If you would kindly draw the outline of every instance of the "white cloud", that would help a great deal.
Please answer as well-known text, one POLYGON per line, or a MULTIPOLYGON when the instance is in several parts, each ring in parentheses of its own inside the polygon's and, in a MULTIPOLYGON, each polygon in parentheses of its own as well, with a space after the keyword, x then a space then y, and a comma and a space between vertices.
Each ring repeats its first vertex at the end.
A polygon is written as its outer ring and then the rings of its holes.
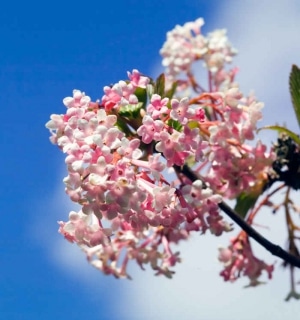
MULTIPOLYGON (((136 303, 136 307, 130 315, 131 319, 197 319, 216 320, 261 319, 265 318, 280 319, 294 319, 295 313, 298 309, 298 301, 293 301, 286 304, 283 300, 289 289, 289 277, 287 271, 283 272, 280 266, 281 262, 277 261, 274 279, 266 285, 255 288, 241 289, 245 284, 242 280, 234 284, 227 284, 218 276, 221 266, 216 260, 217 252, 217 247, 228 243, 225 238, 214 238, 210 236, 195 236, 191 241, 181 244, 180 248, 184 260, 180 266, 176 268, 177 272, 172 280, 153 277, 151 271, 143 273, 136 271, 135 277, 128 303, 134 299, 136 303)), ((239 55, 233 63, 241 68, 237 79, 241 85, 241 89, 246 93, 253 89, 259 99, 265 103, 263 124, 287 123, 292 130, 298 130, 288 91, 288 78, 292 63, 300 64, 300 46, 299 35, 300 25, 299 14, 300 4, 296 1, 220 1, 220 6, 216 7, 210 21, 206 20, 206 26, 205 31, 209 32, 211 28, 227 28, 231 42, 239 51, 239 55)), ((278 213, 276 218, 266 210, 263 217, 259 217, 257 223, 271 226, 272 230, 259 230, 271 240, 283 246, 286 235, 283 218, 278 213)), ((269 262, 277 260, 258 246, 255 246, 257 253, 269 262)), ((269 139, 272 135, 266 133, 265 138, 269 139)))

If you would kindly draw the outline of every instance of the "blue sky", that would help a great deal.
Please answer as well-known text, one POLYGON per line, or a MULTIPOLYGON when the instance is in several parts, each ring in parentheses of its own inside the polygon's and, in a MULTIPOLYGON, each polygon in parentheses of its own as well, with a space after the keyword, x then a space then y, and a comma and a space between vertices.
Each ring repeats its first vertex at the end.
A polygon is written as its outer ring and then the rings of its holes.
MULTIPOLYGON (((282 314, 289 320, 298 308, 297 302, 287 304, 282 301, 288 289, 288 275, 279 268, 272 283, 254 290, 242 290, 243 282, 226 286, 218 276, 220 266, 216 261, 218 243, 226 246, 226 240, 206 238, 195 237, 194 245, 184 244, 185 258, 173 282, 153 277, 151 271, 145 273, 133 268, 135 281, 120 281, 103 276, 91 267, 72 245, 65 242, 57 232, 57 220, 66 220, 69 211, 73 208, 65 196, 62 181, 64 176, 63 155, 48 140, 49 134, 44 127, 51 113, 64 113, 62 99, 76 89, 84 91, 94 99, 101 98, 103 86, 126 78, 126 72, 136 68, 146 74, 155 76, 160 70, 159 51, 165 39, 166 32, 175 26, 202 16, 206 22, 204 33, 216 28, 227 28, 233 44, 241 52, 235 63, 240 66, 242 88, 247 92, 253 88, 266 104, 266 117, 271 121, 286 121, 296 130, 296 124, 290 110, 286 81, 291 63, 300 64, 300 42, 298 38, 300 6, 296 1, 246 1, 241 4, 231 1, 204 1, 186 0, 163 1, 146 1, 85 2, 73 1, 69 5, 56 1, 49 2, 11 1, 3 4, 0 13, 0 36, 1 42, 0 61, 1 115, 0 137, 2 149, 1 164, 1 202, 2 220, 0 226, 1 260, 0 287, 0 319, 7 319, 136 319, 181 319, 184 315, 188 319, 249 319, 249 313, 258 319, 265 315, 279 320, 282 314)), ((281 225, 277 223, 270 237, 277 241, 284 241, 281 225)), ((266 255, 270 262, 275 259, 266 255)))

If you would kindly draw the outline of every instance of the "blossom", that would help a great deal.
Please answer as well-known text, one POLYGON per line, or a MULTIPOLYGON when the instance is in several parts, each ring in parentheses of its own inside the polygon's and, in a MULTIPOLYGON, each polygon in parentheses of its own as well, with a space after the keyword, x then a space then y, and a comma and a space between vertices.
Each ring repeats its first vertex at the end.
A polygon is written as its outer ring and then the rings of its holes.
POLYGON ((160 51, 160 53, 163 57, 162 63, 167 69, 167 73, 171 78, 174 77, 182 71, 187 72, 190 70, 192 63, 201 57, 205 54, 207 50, 206 41, 205 37, 201 34, 200 30, 204 23, 204 21, 201 17, 194 22, 187 23, 182 26, 177 25, 173 30, 167 33, 167 39, 160 51))
MULTIPOLYGON (((162 64, 166 68, 166 72, 169 82, 173 82, 182 73, 188 75, 192 74, 192 66, 196 61, 201 59, 204 61, 204 65, 210 72, 215 73, 223 70, 226 63, 230 63, 233 57, 238 52, 231 45, 228 40, 226 33, 226 29, 220 29, 210 33, 206 37, 201 34, 201 28, 204 24, 204 20, 200 18, 195 21, 186 23, 182 26, 177 25, 174 29, 168 32, 166 41, 160 51, 160 53, 163 57, 162 64)), ((220 82, 225 82, 225 74, 223 74, 223 80, 220 82)))
POLYGON ((72 211, 69 215, 69 221, 66 223, 59 221, 60 227, 59 232, 63 234, 65 238, 71 242, 76 242, 79 244, 85 244, 90 246, 94 246, 100 244, 107 244, 109 240, 109 236, 112 234, 112 230, 108 228, 100 228, 96 217, 92 215, 85 215, 82 211, 76 212, 72 211))
POLYGON ((102 102, 105 107, 106 110, 109 110, 115 107, 124 106, 128 104, 134 104, 138 102, 137 98, 134 94, 134 91, 135 87, 130 83, 128 84, 124 81, 119 81, 119 82, 115 84, 111 87, 107 86, 104 87, 104 90, 105 94, 102 99, 102 102))
POLYGON ((269 279, 271 279, 273 274, 274 266, 266 264, 266 263, 254 256, 249 240, 247 235, 242 231, 239 235, 231 240, 231 245, 227 248, 219 248, 219 259, 224 265, 224 269, 220 274, 224 279, 226 281, 236 281, 241 275, 245 276, 249 278, 250 282, 248 286, 256 286, 262 283, 259 279, 264 271, 266 272, 269 279))
POLYGON ((177 120, 182 124, 186 124, 189 118, 193 116, 191 115, 194 115, 194 110, 190 108, 189 107, 189 100, 186 96, 179 101, 176 99, 172 99, 171 104, 172 112, 171 110, 170 116, 172 119, 177 120))
POLYGON ((163 131, 157 134, 157 140, 159 141, 156 145, 156 149, 157 151, 162 153, 167 160, 168 166, 170 166, 174 164, 179 165, 183 165, 183 164, 190 153, 187 151, 185 151, 183 146, 181 145, 180 140, 180 136, 181 134, 179 132, 175 131, 171 134, 167 132, 163 131))
POLYGON ((135 68, 132 73, 128 72, 128 76, 131 81, 127 82, 122 80, 115 84, 111 86, 105 86, 103 90, 105 94, 102 98, 102 103, 107 111, 112 110, 110 109, 116 108, 130 104, 138 104, 138 99, 135 94, 136 87, 145 88, 150 80, 148 77, 142 76, 140 72, 135 68))
MULTIPOLYGON (((252 189, 257 181, 266 176, 274 156, 262 142, 248 144, 256 135, 257 122, 262 118, 261 109, 264 105, 253 96, 245 97, 234 80, 237 69, 226 70, 225 65, 231 61, 236 52, 228 41, 226 30, 216 30, 205 37, 200 29, 205 22, 201 18, 176 27, 167 34, 167 39, 160 51, 167 74, 166 85, 161 81, 157 83, 135 69, 127 73, 128 79, 103 88, 104 93, 101 100, 94 102, 81 90, 73 90, 73 96, 62 100, 67 109, 64 115, 52 115, 46 125, 51 134, 50 140, 66 154, 65 161, 68 173, 64 179, 65 189, 71 200, 80 205, 79 212, 71 211, 67 222, 59 221, 59 231, 68 241, 76 243, 85 253, 91 264, 106 274, 129 278, 128 263, 133 260, 143 269, 146 264, 150 265, 157 275, 173 276, 173 266, 181 261, 179 253, 173 251, 172 245, 189 238, 191 232, 210 233, 217 236, 232 230, 232 226, 221 215, 219 207, 224 198, 233 199, 252 189), (192 71, 193 63, 201 59, 209 73, 209 88, 206 90, 195 82, 192 71), (170 84, 184 74, 188 80, 179 81, 169 90, 170 84), (183 87, 195 90, 196 96, 180 91, 183 87), (176 176, 165 173, 172 168, 176 176), (187 167, 192 173, 185 172, 187 167)), ((250 285, 257 285, 264 270, 271 279, 273 268, 254 256, 248 238, 241 233, 226 249, 220 249, 219 260, 225 265, 221 274, 225 281, 234 281, 242 274, 250 278, 250 285)))
POLYGON ((216 72, 224 67, 225 63, 228 63, 232 61, 232 57, 237 53, 236 49, 232 48, 231 44, 228 41, 226 34, 226 29, 220 29, 208 34, 207 39, 207 46, 208 50, 204 57, 205 64, 208 69, 212 72, 216 72))
POLYGON ((148 115, 152 117, 154 119, 164 118, 169 115, 170 111, 167 105, 169 101, 169 99, 167 98, 163 98, 163 99, 157 94, 153 94, 151 98, 150 104, 147 107, 147 111, 148 115))
POLYGON ((143 119, 143 125, 138 128, 137 133, 138 135, 142 137, 143 142, 148 144, 152 142, 161 131, 164 127, 164 123, 162 121, 158 120, 153 120, 150 116, 146 115, 145 115, 143 119))
POLYGON ((91 101, 90 97, 85 95, 85 93, 80 91, 81 90, 74 89, 73 92, 73 97, 67 97, 63 99, 63 101, 64 105, 68 108, 82 108, 82 107, 86 108, 90 102, 91 101))
POLYGON ((142 76, 140 72, 136 69, 135 69, 131 72, 133 73, 128 72, 128 78, 129 78, 131 82, 135 87, 146 88, 146 87, 149 82, 150 81, 148 77, 142 76))

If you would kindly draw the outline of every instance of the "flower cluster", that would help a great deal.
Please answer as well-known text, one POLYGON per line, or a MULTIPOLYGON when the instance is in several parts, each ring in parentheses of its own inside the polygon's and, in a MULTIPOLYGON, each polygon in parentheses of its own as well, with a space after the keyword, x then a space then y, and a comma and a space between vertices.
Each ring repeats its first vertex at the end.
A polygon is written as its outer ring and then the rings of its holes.
POLYGON ((214 190, 230 199, 236 198, 243 191, 249 191, 254 185, 260 176, 267 178, 267 173, 275 155, 271 152, 267 153, 267 147, 259 141, 253 146, 248 143, 248 140, 253 141, 257 127, 257 122, 262 117, 261 113, 262 103, 249 99, 244 98, 237 88, 232 88, 223 93, 215 93, 209 96, 215 105, 213 107, 216 114, 215 123, 209 127, 209 140, 211 147, 211 151, 208 157, 211 165, 207 175, 207 181, 209 181, 214 190))
POLYGON ((250 282, 248 286, 256 286, 262 283, 258 279, 261 275, 263 271, 267 272, 269 280, 272 278, 272 273, 274 269, 274 265, 269 265, 254 256, 249 239, 245 232, 242 231, 239 235, 231 240, 231 245, 227 248, 219 248, 219 261, 224 264, 224 270, 220 274, 224 279, 226 281, 234 281, 239 278, 241 274, 249 278, 250 282))
POLYGON ((140 264, 148 262, 159 273, 170 275, 169 267, 174 265, 180 258, 171 252, 170 243, 187 238, 191 230, 198 230, 205 232, 208 228, 213 233, 219 235, 224 231, 228 231, 230 227, 219 214, 218 207, 221 197, 213 194, 209 188, 204 189, 200 180, 183 185, 174 181, 170 183, 162 174, 164 167, 181 166, 194 154, 200 155, 207 143, 202 144, 199 128, 190 129, 186 124, 190 122, 199 120, 199 113, 189 107, 187 99, 172 99, 168 107, 169 100, 154 93, 146 107, 146 115, 127 119, 120 116, 123 111, 122 106, 133 106, 138 108, 140 103, 134 89, 143 89, 147 79, 134 70, 134 78, 129 74, 130 82, 120 82, 110 88, 105 87, 102 103, 93 103, 82 91, 74 90, 73 96, 63 99, 67 110, 66 115, 52 115, 46 126, 52 131, 51 141, 56 144, 67 156, 65 161, 67 165, 69 174, 64 180, 67 193, 73 201, 78 203, 83 207, 79 213, 71 212, 68 222, 60 222, 60 231, 69 241, 78 243, 90 258, 94 258, 92 263, 107 273, 111 273, 118 277, 127 276, 126 265, 130 259, 134 259, 140 264), (137 131, 132 130, 126 136, 129 126, 122 132, 121 127, 133 123, 131 128, 140 121, 137 131), (155 142, 156 153, 146 147, 155 142), (119 127, 117 113, 123 122, 119 127), (164 113, 158 112, 166 108, 164 113), (181 129, 176 130, 174 125, 181 129))
POLYGON ((224 74, 224 67, 226 63, 230 63, 233 57, 237 52, 231 45, 228 40, 225 29, 217 30, 208 34, 206 38, 201 32, 201 28, 204 24, 204 20, 200 18, 195 21, 186 23, 182 26, 178 25, 171 31, 167 32, 167 39, 160 51, 163 58, 162 64, 166 67, 166 75, 172 83, 181 73, 189 75, 192 71, 192 64, 199 60, 203 60, 204 66, 218 78, 222 77, 222 83, 225 79, 224 74))
MULTIPOLYGON (((274 153, 267 153, 266 147, 259 140, 255 146, 247 144, 247 140, 254 140, 257 123, 262 117, 261 111, 263 104, 257 101, 254 96, 246 97, 240 92, 234 79, 237 69, 226 71, 225 64, 232 61, 232 57, 236 52, 229 43, 224 29, 209 33, 207 37, 202 36, 200 29, 205 22, 201 18, 193 22, 189 22, 181 26, 177 26, 171 31, 167 33, 167 40, 161 50, 163 58, 163 63, 166 67, 166 75, 173 81, 178 79, 179 72, 184 72, 191 75, 192 67, 196 60, 203 59, 209 72, 209 91, 202 92, 200 96, 191 99, 190 104, 195 103, 201 107, 195 110, 205 110, 208 117, 200 126, 201 135, 208 142, 210 147, 206 152, 206 158, 210 168, 206 174, 206 180, 214 191, 230 199, 237 197, 241 192, 249 190, 257 180, 258 176, 267 178, 268 169, 274 159, 274 153)), ((198 156, 195 161, 200 161, 198 156)))
MULTIPOLYGON (((224 66, 235 53, 228 42, 225 30, 218 30, 205 37, 199 32, 204 20, 199 19, 168 32, 167 41, 161 51, 164 58, 163 63, 167 68, 167 79, 162 75, 155 81, 136 70, 128 73, 128 80, 104 87, 104 94, 101 101, 92 102, 90 98, 78 90, 73 90, 73 96, 62 100, 68 111, 62 115, 52 115, 46 126, 52 133, 50 140, 65 153, 68 175, 64 180, 66 192, 73 201, 81 205, 81 211, 69 213, 69 222, 59 222, 59 232, 68 240, 80 246, 92 264, 107 274, 112 274, 116 277, 129 277, 127 267, 129 260, 134 260, 143 268, 145 264, 150 264, 157 274, 172 275, 171 267, 180 261, 179 253, 172 251, 171 245, 188 238, 192 230, 204 233, 208 230, 217 236, 232 229, 220 214, 218 205, 223 197, 231 199, 252 188, 257 178, 265 175, 272 161, 272 153, 267 153, 266 148, 260 141, 253 147, 246 143, 254 138, 257 122, 261 117, 262 104, 253 97, 244 97, 233 81, 236 70, 225 71, 224 66), (192 63, 202 58, 210 75, 209 89, 194 97, 178 95, 180 88, 175 80, 180 72, 190 74, 192 63), (186 165, 198 175, 197 179, 188 178, 181 169, 186 165), (167 172, 173 168, 173 175, 167 172)), ((232 280, 235 273, 233 266, 225 277, 232 280)), ((236 259, 230 258, 230 263, 236 267, 236 259)), ((244 249, 243 254, 247 255, 249 250, 244 249)))

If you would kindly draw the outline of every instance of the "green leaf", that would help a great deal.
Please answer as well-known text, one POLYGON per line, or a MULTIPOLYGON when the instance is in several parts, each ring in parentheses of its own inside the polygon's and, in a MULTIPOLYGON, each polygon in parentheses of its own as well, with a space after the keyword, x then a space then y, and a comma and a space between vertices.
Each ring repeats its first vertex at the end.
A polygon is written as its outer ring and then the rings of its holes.
POLYGON ((187 125, 189 128, 190 129, 199 128, 199 122, 197 121, 191 120, 193 121, 189 121, 187 125))
POLYGON ((247 193, 243 192, 238 196, 237 200, 236 205, 234 209, 241 217, 245 218, 249 210, 249 209, 253 208, 260 194, 254 193, 247 193))
POLYGON ((142 103, 142 106, 145 110, 147 103, 147 90, 144 88, 142 88, 138 87, 135 91, 134 93, 137 97, 139 102, 142 103))
POLYGON ((154 90, 153 94, 154 93, 155 93, 161 96, 162 97, 164 97, 165 93, 165 75, 162 73, 156 80, 154 90))
POLYGON ((290 92, 294 109, 298 121, 299 127, 300 125, 300 69, 295 65, 293 65, 292 68, 289 79, 290 92))
POLYGON ((125 105, 127 106, 122 106, 118 112, 120 116, 125 117, 131 119, 136 119, 140 114, 140 109, 142 108, 143 104, 144 103, 140 102, 139 103, 131 105, 132 104, 125 105))
POLYGON ((126 136, 128 136, 132 133, 131 132, 128 126, 124 120, 120 117, 118 117, 117 120, 116 126, 123 132, 124 132, 126 136))
POLYGON ((174 129, 180 132, 182 130, 182 126, 179 121, 173 119, 169 119, 168 121, 168 125, 174 129))
POLYGON ((284 133, 286 134, 298 144, 300 145, 300 139, 299 135, 298 135, 292 131, 284 127, 276 125, 272 125, 270 126, 265 126, 257 130, 257 132, 258 132, 264 129, 268 129, 278 131, 280 133, 284 133))

